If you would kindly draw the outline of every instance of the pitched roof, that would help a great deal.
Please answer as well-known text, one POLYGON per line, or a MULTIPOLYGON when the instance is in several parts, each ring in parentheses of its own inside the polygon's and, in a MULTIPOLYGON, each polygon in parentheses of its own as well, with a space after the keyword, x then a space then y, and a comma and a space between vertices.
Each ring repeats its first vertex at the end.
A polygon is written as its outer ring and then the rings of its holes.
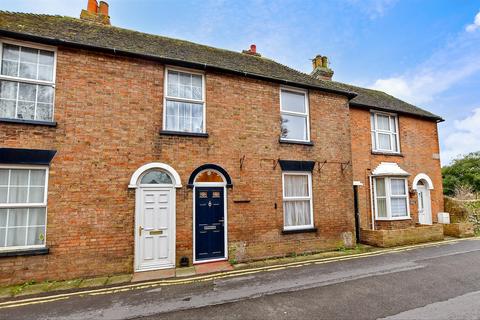
POLYGON ((364 88, 343 83, 336 82, 335 83, 346 90, 350 90, 357 93, 358 95, 350 101, 350 105, 353 106, 383 110, 388 112, 403 113, 409 114, 428 119, 436 121, 443 121, 443 118, 428 111, 408 103, 386 93, 378 90, 364 88))
POLYGON ((182 65, 192 67, 224 71, 285 84, 318 89, 330 92, 342 94, 352 98, 351 102, 359 105, 406 113, 434 120, 440 120, 442 118, 381 92, 353 86, 333 81, 316 79, 311 76, 264 57, 259 57, 166 37, 149 34, 101 24, 64 16, 7 12, 0 10, 0 35, 14 37, 18 37, 51 44, 84 47, 89 49, 162 60, 166 63, 182 65))

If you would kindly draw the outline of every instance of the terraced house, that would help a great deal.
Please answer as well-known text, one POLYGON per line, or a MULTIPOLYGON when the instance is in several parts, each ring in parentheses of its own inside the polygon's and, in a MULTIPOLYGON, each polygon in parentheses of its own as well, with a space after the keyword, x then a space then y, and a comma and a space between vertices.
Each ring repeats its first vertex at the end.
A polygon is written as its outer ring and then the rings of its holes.
POLYGON ((436 222, 436 213, 443 208, 437 129, 440 117, 383 93, 332 81, 326 58, 318 55, 313 61, 314 70, 309 76, 257 54, 255 46, 242 52, 234 52, 169 38, 127 30, 110 25, 107 3, 90 0, 80 19, 58 16, 0 12, 0 285, 30 280, 61 279, 166 269, 215 261, 241 261, 318 251, 354 245, 357 237, 381 229, 403 229, 436 222))

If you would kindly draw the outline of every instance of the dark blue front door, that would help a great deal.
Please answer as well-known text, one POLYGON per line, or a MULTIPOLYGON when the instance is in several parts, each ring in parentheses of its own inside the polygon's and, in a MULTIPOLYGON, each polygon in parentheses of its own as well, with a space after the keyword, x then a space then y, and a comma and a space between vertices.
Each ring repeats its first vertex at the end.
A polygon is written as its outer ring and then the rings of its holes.
POLYGON ((224 211, 224 187, 196 187, 195 198, 195 246, 196 247, 195 254, 196 261, 212 259, 225 257, 225 242, 224 211))

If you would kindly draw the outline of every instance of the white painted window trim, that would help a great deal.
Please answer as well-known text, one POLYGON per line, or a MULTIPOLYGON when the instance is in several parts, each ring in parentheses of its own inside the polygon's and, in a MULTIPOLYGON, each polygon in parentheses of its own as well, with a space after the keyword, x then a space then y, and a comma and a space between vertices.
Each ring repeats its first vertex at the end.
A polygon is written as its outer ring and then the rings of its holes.
POLYGON ((283 218, 283 230, 287 231, 290 230, 295 230, 310 229, 314 227, 313 205, 312 184, 312 177, 311 172, 305 171, 306 172, 300 171, 282 171, 282 196, 283 218), (311 223, 307 225, 293 226, 285 226, 285 207, 284 203, 288 201, 297 201, 299 200, 308 200, 310 205, 310 219, 311 223), (296 175, 307 176, 308 182, 308 187, 309 197, 285 197, 285 175, 296 175))
MULTIPOLYGON (((184 68, 178 67, 166 66, 164 74, 164 88, 163 109, 163 113, 162 126, 163 130, 168 130, 166 127, 166 104, 167 100, 182 102, 202 104, 203 110, 203 120, 202 133, 206 133, 206 84, 205 73, 200 71, 184 68), (168 96, 168 71, 173 71, 177 72, 188 73, 202 76, 202 100, 191 99, 175 97, 168 96)), ((183 131, 178 132, 196 133, 197 132, 183 131)))
MULTIPOLYGON (((128 188, 134 189, 143 186, 151 187, 154 186, 162 186, 162 185, 140 185, 141 178, 144 174, 150 170, 155 169, 159 169, 164 171, 168 173, 172 179, 173 185, 176 188, 181 188, 182 186, 180 177, 176 170, 172 167, 164 163, 155 162, 149 163, 144 165, 140 167, 133 173, 129 183, 128 188)), ((163 185, 163 186, 171 186, 171 184, 163 185)))
POLYGON ((281 116, 284 114, 298 117, 302 117, 306 118, 306 140, 293 139, 285 138, 281 137, 280 140, 284 141, 301 142, 311 142, 310 131, 310 124, 309 101, 309 94, 308 90, 297 88, 286 86, 280 86, 279 94, 280 100, 280 112, 281 116), (295 112, 283 110, 282 92, 285 91, 304 95, 305 103, 305 113, 295 112))
POLYGON ((424 181, 428 184, 428 189, 430 190, 434 189, 433 183, 431 179, 427 174, 423 173, 420 173, 415 176, 415 177, 412 184, 412 189, 417 191, 418 183, 423 180, 424 181))
POLYGON ((389 153, 394 154, 401 154, 399 135, 399 130, 398 115, 393 113, 381 112, 374 110, 370 110, 371 135, 372 149, 373 152, 389 153), (389 117, 389 124, 391 123, 390 121, 392 117, 394 120, 393 122, 395 126, 394 130, 382 130, 378 129, 378 115, 386 116, 389 117), (379 142, 378 135, 379 133, 386 134, 390 135, 390 141, 392 148, 396 144, 398 150, 388 149, 382 149, 378 147, 378 140, 379 142), (373 127, 372 124, 372 115, 373 117, 373 127))
MULTIPOLYGON (((3 45, 8 44, 36 49, 47 51, 50 51, 54 53, 54 59, 52 81, 39 80, 24 78, 8 76, 0 74, 0 80, 4 80, 21 83, 35 84, 36 85, 50 86, 53 88, 52 107, 52 122, 55 118, 55 94, 56 80, 57 58, 57 47, 44 45, 36 43, 24 41, 20 41, 15 39, 4 38, 0 38, 0 67, 1 69, 3 58, 3 45)), ((19 118, 18 119, 16 113, 14 118, 9 118, 7 119, 24 120, 19 118)), ((36 121, 45 121, 41 120, 33 119, 36 121)), ((18 90, 17 92, 17 99, 18 97, 18 90)), ((36 116, 36 110, 35 112, 35 118, 36 116)), ((38 96, 38 89, 37 94, 38 96)))
POLYGON ((226 180, 225 176, 220 172, 216 170, 212 169, 206 169, 201 171, 196 175, 194 179, 193 194, 193 217, 192 219, 193 223, 192 227, 193 241, 193 264, 200 264, 218 261, 224 261, 228 260, 228 211, 226 180), (225 257, 216 258, 205 260, 197 260, 196 257, 196 187, 223 187, 224 201, 224 251, 225 257), (196 178, 205 171, 213 171, 222 176, 223 182, 195 182, 196 178))
POLYGON ((380 176, 376 177, 373 177, 373 185, 374 211, 376 220, 390 221, 403 220, 407 220, 411 219, 410 211, 408 182, 407 178, 402 177, 390 176, 380 176), (387 217, 378 217, 378 204, 377 199, 380 198, 377 194, 377 179, 385 179, 385 196, 380 197, 386 199, 387 217), (391 198, 405 198, 406 200, 407 215, 399 217, 392 217, 391 208, 391 198), (393 195, 391 194, 391 179, 404 180, 405 186, 405 196, 393 195))
POLYGON ((8 169, 13 170, 17 169, 32 170, 45 170, 45 179, 44 194, 44 198, 42 203, 30 203, 10 204, 8 203, 4 204, 0 204, 0 209, 11 208, 36 208, 38 207, 45 208, 45 219, 44 244, 42 245, 17 246, 13 247, 6 247, 0 248, 0 252, 11 252, 23 250, 28 249, 34 249, 45 248, 47 240, 48 210, 47 206, 48 194, 49 166, 38 165, 40 166, 24 165, 6 165, 0 164, 0 169, 8 169))

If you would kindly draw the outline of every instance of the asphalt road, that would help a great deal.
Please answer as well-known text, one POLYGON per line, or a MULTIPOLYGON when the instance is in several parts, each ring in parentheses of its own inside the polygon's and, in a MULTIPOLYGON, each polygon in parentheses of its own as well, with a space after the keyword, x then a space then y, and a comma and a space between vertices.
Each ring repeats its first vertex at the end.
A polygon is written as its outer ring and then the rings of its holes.
POLYGON ((475 239, 336 262, 313 264, 206 281, 172 286, 161 286, 95 295, 76 296, 52 302, 7 308, 0 308, 0 319, 221 319, 430 319, 480 319, 480 239, 475 239))

